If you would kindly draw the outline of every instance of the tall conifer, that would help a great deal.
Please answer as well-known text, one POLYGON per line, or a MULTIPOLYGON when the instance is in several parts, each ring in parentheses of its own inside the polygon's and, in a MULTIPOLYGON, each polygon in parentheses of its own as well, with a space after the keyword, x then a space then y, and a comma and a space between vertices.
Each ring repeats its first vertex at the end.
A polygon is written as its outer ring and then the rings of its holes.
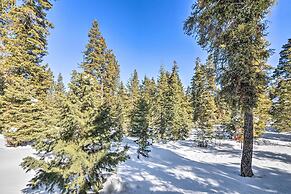
POLYGON ((277 67, 274 72, 274 81, 275 79, 274 94, 273 99, 272 112, 274 123, 274 127, 280 131, 291 131, 291 75, 291 38, 290 40, 289 38, 288 43, 284 44, 281 53, 280 51, 280 56, 279 63, 277 67))
POLYGON ((152 135, 153 130, 154 120, 153 115, 154 117, 154 106, 153 102, 155 95, 155 87, 153 80, 151 80, 146 77, 145 77, 142 83, 140 90, 140 95, 134 108, 131 115, 131 127, 133 136, 134 136, 138 138, 135 142, 137 143, 139 147, 137 152, 138 154, 138 159, 141 155, 145 157, 148 157, 150 152, 149 145, 150 147, 152 141, 150 140, 154 137, 152 135))
POLYGON ((114 59, 104 61, 98 59, 107 59, 109 51, 105 48, 104 52, 100 52, 99 47, 103 48, 105 44, 95 21, 93 25, 89 33, 89 42, 84 53, 84 62, 81 66, 83 71, 81 73, 74 71, 72 75, 72 79, 69 85, 69 90, 61 102, 60 115, 59 121, 55 133, 51 135, 49 140, 43 139, 36 144, 38 158, 28 157, 24 159, 22 166, 28 170, 36 170, 36 175, 31 181, 31 188, 38 188, 44 186, 49 191, 58 188, 55 192, 68 193, 84 193, 91 192, 98 193, 109 175, 113 172, 118 164, 122 161, 126 160, 126 148, 122 147, 120 143, 122 136, 122 131, 119 124, 119 118, 117 114, 117 109, 111 98, 117 95, 116 82, 111 80, 115 75, 118 80, 119 66, 115 63, 109 63, 114 59), (100 75, 101 69, 104 74, 100 75), (113 65, 116 69, 112 68, 113 65))
MULTIPOLYGON (((131 117, 133 113, 134 115, 134 111, 137 106, 138 100, 140 96, 140 88, 138 74, 136 70, 134 70, 133 74, 128 83, 129 98, 129 109, 130 117, 131 117)), ((129 135, 133 135, 132 130, 134 129, 129 129, 129 135)))
POLYGON ((187 137, 189 132, 190 115, 188 115, 188 105, 184 89, 178 73, 178 66, 176 62, 174 60, 174 63, 171 74, 168 81, 169 81, 169 104, 170 108, 169 123, 169 130, 167 135, 170 139, 175 140, 183 139, 187 137))
POLYGON ((156 112, 156 116, 157 120, 156 121, 156 128, 155 132, 157 135, 158 139, 167 139, 167 134, 171 133, 167 131, 169 130, 170 113, 171 108, 170 105, 170 101, 169 80, 169 73, 164 70, 161 66, 160 71, 160 72, 157 83, 157 94, 156 107, 157 111, 156 112))
POLYGON ((238 3, 230 1, 197 1, 192 7, 192 12, 190 16, 186 21, 184 27, 185 32, 189 35, 197 35, 197 39, 199 44, 210 52, 214 57, 214 61, 219 69, 220 79, 223 93, 228 97, 228 100, 239 105, 242 109, 244 117, 244 141, 241 165, 241 176, 245 176, 249 177, 253 176, 252 165, 253 141, 253 111, 257 104, 259 94, 263 92, 266 85, 266 72, 268 68, 266 62, 271 52, 267 49, 268 43, 265 38, 267 26, 264 20, 267 14, 275 1, 273 0, 259 0, 255 3, 251 0, 246 0, 238 3))
MULTIPOLYGON (((4 27, 1 31, 1 52, 1 72, 4 83, 3 90, 4 95, 0 96, 1 116, 1 124, 8 141, 10 145, 19 145, 37 139, 39 134, 46 130, 46 112, 49 108, 49 104, 47 101, 47 95, 52 85, 52 76, 46 65, 41 64, 43 56, 47 54, 47 37, 52 26, 50 22, 46 19, 46 12, 51 9, 52 5, 49 0, 37 1, 21 1, 17 5, 15 1, 6 1, 3 3, 10 6, 5 7, 4 27)), ((2 8, 1 14, 4 12, 2 8)), ((4 23, 1 20, 1 25, 4 23)))
POLYGON ((196 59, 195 73, 192 79, 191 85, 192 97, 193 119, 194 123, 198 129, 199 139, 202 140, 203 146, 206 146, 207 140, 213 136, 213 127, 215 123, 216 125, 217 119, 217 109, 215 101, 216 90, 214 68, 210 60, 208 60, 206 65, 201 64, 200 59, 196 59))

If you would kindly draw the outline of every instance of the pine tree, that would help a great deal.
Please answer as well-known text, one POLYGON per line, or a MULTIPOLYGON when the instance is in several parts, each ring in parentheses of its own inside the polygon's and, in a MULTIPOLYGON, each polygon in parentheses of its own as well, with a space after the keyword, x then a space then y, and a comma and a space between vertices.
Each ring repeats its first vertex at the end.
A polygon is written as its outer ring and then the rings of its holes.
POLYGON ((0 96, 1 116, 1 123, 4 133, 7 138, 9 144, 13 145, 17 145, 32 141, 38 138, 38 135, 47 129, 46 113, 49 108, 47 97, 48 92, 52 85, 52 76, 46 65, 41 65, 42 59, 46 54, 48 31, 52 26, 46 18, 46 12, 53 6, 48 0, 40 1, 34 1, 24 1, 17 5, 15 1, 5 1, 4 4, 8 3, 4 18, 5 22, 4 29, 0 31, 3 36, 0 41, 2 45, 1 50, 3 54, 1 57, 1 73, 5 81, 3 86, 4 90, 2 96, 0 96))
POLYGON ((193 114, 192 99, 192 91, 191 86, 188 86, 186 90, 185 96, 185 100, 187 109, 187 111, 189 118, 189 126, 191 130, 194 126, 193 119, 193 114))
POLYGON ((30 157, 25 158, 22 165, 25 169, 37 171, 36 176, 32 179, 30 187, 35 188, 46 186, 47 191, 55 187, 53 186, 58 186, 62 193, 84 193, 88 191, 98 192, 102 187, 102 185, 106 179, 108 173, 112 172, 118 163, 126 159, 125 150, 120 149, 118 141, 121 137, 120 130, 114 126, 115 122, 110 114, 110 107, 104 104, 100 107, 96 101, 94 90, 94 85, 88 75, 84 74, 74 73, 67 100, 63 102, 60 123, 60 129, 52 141, 46 143, 50 145, 42 148, 37 155, 42 156, 41 159, 30 157), (49 155, 54 157, 50 160, 46 160, 49 155))
POLYGON ((274 72, 274 76, 273 76, 275 81, 273 101, 272 110, 272 114, 274 122, 274 127, 280 131, 291 131, 291 77, 290 72, 291 74, 291 39, 289 39, 287 44, 283 45, 283 48, 280 54, 279 64, 278 65, 274 72))
POLYGON ((81 66, 84 70, 86 72, 92 75, 97 81, 98 85, 97 84, 97 89, 99 92, 98 98, 100 98, 100 102, 103 101, 104 95, 104 77, 106 69, 108 62, 107 60, 108 52, 107 46, 105 40, 100 32, 98 22, 94 20, 91 28, 88 35, 89 41, 84 52, 84 58, 83 62, 81 66))
POLYGON ((242 109, 244 117, 244 141, 241 165, 241 176, 245 176, 249 177, 253 176, 252 165, 253 141, 253 111, 257 104, 259 94, 263 92, 266 85, 266 72, 268 68, 266 62, 271 52, 267 49, 268 43, 265 38, 267 26, 264 20, 267 14, 275 1, 273 0, 260 0, 255 3, 251 0, 247 0, 239 3, 220 1, 197 1, 192 7, 192 12, 190 16, 186 21, 184 25, 184 30, 188 35, 192 35, 196 34, 199 43, 202 47, 207 49, 214 57, 214 61, 219 69, 218 71, 223 93, 227 96, 227 101, 235 101, 242 109))
MULTIPOLYGON (((105 97, 106 99, 111 98, 115 98, 117 95, 119 82, 120 80, 120 73, 119 66, 114 54, 113 55, 112 50, 108 50, 106 53, 106 58, 107 64, 105 68, 104 79, 104 91, 105 97)), ((114 99, 113 100, 116 102, 114 99)))
POLYGON ((55 92, 64 93, 65 93, 65 86, 63 82, 63 77, 61 73, 59 73, 57 79, 56 83, 53 85, 55 85, 54 88, 55 92))
POLYGON ((221 90, 219 89, 217 89, 217 95, 215 99, 215 101, 217 109, 217 116, 218 122, 224 125, 229 123, 231 119, 231 107, 227 102, 227 101, 221 92, 221 90))
POLYGON ((207 115, 209 121, 207 122, 211 122, 211 125, 217 124, 218 110, 215 101, 217 94, 216 80, 215 67, 211 57, 210 56, 206 62, 206 63, 204 71, 205 71, 205 79, 206 77, 205 86, 205 92, 206 94, 205 99, 204 97, 206 107, 207 115))
POLYGON ((268 91, 265 92, 260 94, 258 98, 257 106, 254 110, 254 137, 258 137, 262 135, 264 133, 268 123, 271 121, 271 117, 270 112, 272 104, 272 102, 269 96, 268 91))
POLYGON ((5 63, 4 61, 7 57, 7 49, 5 49, 7 42, 7 37, 9 25, 11 25, 11 21, 9 18, 10 12, 12 7, 15 6, 15 2, 11 0, 3 0, 0 5, 0 95, 3 95, 4 93, 5 79, 4 75, 4 71, 5 67, 4 68, 5 63))
MULTIPOLYGON (((139 97, 140 97, 139 82, 138 74, 136 70, 134 70, 134 72, 131 78, 130 78, 127 88, 128 86, 129 96, 129 109, 130 115, 132 115, 135 108, 136 108, 139 97)), ((133 135, 132 130, 133 129, 129 129, 129 135, 133 135)))
POLYGON ((202 65, 199 59, 196 59, 195 73, 192 79, 191 87, 192 95, 193 121, 199 129, 198 136, 201 146, 207 146, 207 142, 209 138, 212 138, 213 134, 213 128, 217 121, 217 109, 215 101, 216 90, 215 81, 215 74, 213 64, 208 60, 206 66, 202 65))
POLYGON ((188 105, 182 83, 179 77, 178 70, 178 66, 176 62, 174 60, 174 63, 171 74, 169 78, 169 104, 170 108, 169 115, 169 130, 167 135, 169 139, 174 140, 185 139, 188 135, 189 131, 190 115, 188 115, 188 109, 187 105, 188 105))
MULTIPOLYGON (((119 118, 116 113, 117 109, 109 97, 110 92, 114 97, 116 89, 114 83, 109 81, 114 76, 108 74, 112 73, 115 77, 117 71, 111 71, 109 59, 104 66, 105 75, 98 75, 100 66, 99 62, 88 60, 91 56, 99 56, 96 58, 106 58, 109 51, 105 50, 102 57, 98 49, 92 52, 84 52, 84 62, 81 66, 83 71, 79 73, 74 70, 66 97, 62 99, 59 122, 54 134, 50 135, 50 139, 41 139, 35 146, 39 158, 27 157, 21 165, 27 170, 36 170, 36 175, 31 181, 31 188, 38 188, 44 186, 49 192, 58 187, 60 193, 84 193, 91 192, 98 193, 109 175, 113 172, 118 164, 127 159, 126 153, 127 148, 120 145, 122 134, 122 130, 119 124, 119 118)), ((96 23, 94 22, 89 34, 96 33, 96 23)), ((96 37, 92 36, 89 41, 88 49, 91 44, 96 37)), ((104 40, 99 35, 99 39, 104 40)))
POLYGON ((142 91, 141 92, 144 98, 148 105, 149 112, 148 113, 149 127, 152 131, 155 130, 156 126, 156 97, 157 93, 156 88, 156 84, 154 78, 150 79, 145 76, 143 83, 142 91))
POLYGON ((145 77, 143 81, 143 83, 140 90, 141 90, 141 95, 140 95, 136 105, 133 110, 131 116, 131 123, 132 135, 138 138, 135 142, 137 143, 139 147, 137 151, 138 155, 138 159, 141 155, 145 157, 149 156, 150 149, 148 148, 151 144, 152 134, 153 116, 153 110, 154 106, 152 102, 154 95, 154 89, 152 81, 146 77, 145 77))
POLYGON ((135 104, 135 103, 139 97, 139 81, 138 74, 136 70, 135 69, 132 77, 129 82, 128 86, 131 102, 131 104, 135 104))
POLYGON ((170 74, 167 72, 161 67, 157 85, 157 89, 156 112, 156 128, 155 132, 157 137, 162 140, 167 139, 167 134, 169 134, 168 129, 169 131, 170 111, 171 107, 170 105, 170 101, 169 80, 170 74))
POLYGON ((118 98, 117 103, 118 101, 118 112, 120 116, 120 125, 124 132, 124 133, 128 133, 128 130, 130 126, 130 120, 129 101, 129 97, 128 92, 126 88, 123 83, 124 82, 120 82, 118 90, 118 98))

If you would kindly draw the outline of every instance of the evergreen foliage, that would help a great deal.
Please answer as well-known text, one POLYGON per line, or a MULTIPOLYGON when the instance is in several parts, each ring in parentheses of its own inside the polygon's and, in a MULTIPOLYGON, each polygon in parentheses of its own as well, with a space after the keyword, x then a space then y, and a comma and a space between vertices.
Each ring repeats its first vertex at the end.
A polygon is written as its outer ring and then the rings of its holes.
POLYGON ((203 146, 207 146, 207 140, 212 138, 213 134, 213 127, 217 122, 217 109, 215 101, 216 90, 215 77, 215 73, 213 65, 211 61, 207 61, 206 65, 201 64, 200 59, 196 59, 195 73, 191 82, 191 90, 192 94, 191 97, 192 101, 193 117, 193 121, 198 129, 198 134, 199 134, 198 138, 202 141, 203 146))
MULTIPOLYGON (((120 144, 122 137, 122 129, 120 128, 118 110, 114 101, 117 95, 117 81, 119 77, 119 67, 111 51, 106 49, 101 53, 99 52, 100 42, 102 49, 105 44, 97 26, 97 22, 95 20, 89 33, 89 42, 84 53, 84 62, 81 66, 83 71, 79 73, 75 71, 72 73, 72 77, 67 94, 61 99, 60 112, 58 121, 53 132, 47 135, 47 138, 43 138, 36 142, 35 147, 37 151, 38 158, 28 157, 24 159, 22 166, 27 170, 36 170, 36 175, 31 181, 30 187, 37 188, 44 186, 49 191, 53 191, 57 188, 63 193, 84 193, 91 192, 98 193, 109 175, 113 172, 118 164, 127 159, 126 152, 128 147, 122 147, 120 144), (105 65, 100 59, 106 59, 105 65)), ((56 91, 62 91, 61 77, 56 85, 56 91)))
POLYGON ((271 116, 270 112, 272 104, 271 98, 270 97, 267 90, 265 92, 260 94, 258 98, 257 106, 254 110, 254 137, 258 137, 262 135, 265 131, 266 128, 268 124, 271 120, 271 116))
POLYGON ((118 113, 120 116, 120 125, 123 130, 124 133, 127 133, 129 128, 130 128, 130 122, 129 99, 129 95, 127 90, 122 81, 119 85, 118 92, 118 113))
POLYGON ((55 84, 54 83, 54 88, 55 92, 64 93, 65 93, 65 86, 63 82, 63 78, 61 73, 59 74, 58 75, 57 80, 55 84))
POLYGON ((124 134, 134 136, 139 147, 137 151, 138 156, 149 157, 150 147, 154 140, 168 141, 185 139, 193 126, 198 129, 202 146, 207 146, 207 140, 213 136, 215 124, 224 124, 244 142, 241 164, 241 176, 253 176, 252 166, 253 138, 261 135, 271 120, 270 113, 272 114, 274 127, 280 131, 291 131, 291 38, 283 47, 278 65, 274 72, 273 93, 269 94, 267 71, 269 67, 266 62, 271 53, 267 48, 269 43, 265 40, 267 24, 264 20, 275 0, 247 0, 238 2, 214 0, 198 0, 193 6, 191 15, 185 22, 184 30, 189 35, 196 35, 199 44, 209 52, 209 57, 205 65, 198 59, 196 60, 195 71, 189 88, 185 91, 179 75, 179 68, 175 61, 171 71, 166 71, 161 67, 157 81, 145 77, 141 84, 136 69, 126 87, 120 80, 120 67, 112 50, 108 49, 105 40, 100 32, 98 22, 94 20, 88 35, 89 39, 85 49, 80 72, 73 71, 69 86, 66 90, 61 73, 54 82, 53 74, 47 65, 43 65, 43 58, 47 53, 47 38, 53 25, 47 20, 47 13, 52 7, 51 0, 1 0, 0 7, 0 132, 4 134, 9 145, 16 146, 30 143, 36 151, 37 157, 26 157, 21 165, 27 171, 33 170, 37 173, 28 185, 33 189, 45 187, 48 192, 71 193, 98 193, 109 175, 115 171, 118 164, 126 160, 128 147, 120 145, 124 134), (243 132, 243 138, 239 135, 243 132))
MULTIPOLYGON (((127 88, 128 86, 129 98, 129 114, 131 118, 134 113, 135 108, 136 109, 138 102, 138 100, 140 96, 140 88, 138 74, 136 70, 134 70, 133 74, 128 83, 127 88)), ((129 129, 128 132, 129 135, 133 135, 134 137, 133 129, 129 129)))
POLYGON ((46 117, 51 105, 47 101, 47 96, 52 84, 52 76, 46 65, 41 65, 42 59, 46 54, 48 31, 52 26, 46 18, 46 12, 51 9, 52 5, 49 0, 20 1, 18 6, 15 1, 6 1, 1 4, 1 16, 3 13, 3 20, 1 20, 1 50, 1 64, 2 86, 2 95, 0 96, 1 118, 1 127, 10 145, 20 145, 35 140, 48 127, 46 117))
POLYGON ((274 127, 280 131, 291 131, 291 77, 290 72, 291 74, 291 39, 289 39, 287 44, 283 45, 282 51, 280 52, 280 56, 279 63, 277 67, 274 72, 274 78, 275 82, 273 98, 272 113, 273 118, 274 122, 274 127))
POLYGON ((229 123, 231 119, 231 111, 232 107, 228 104, 226 99, 224 97, 222 93, 221 95, 221 90, 217 89, 217 95, 215 99, 215 101, 217 109, 217 118, 219 123, 224 125, 229 123))
POLYGON ((270 50, 267 50, 268 43, 265 39, 267 24, 264 20, 267 14, 275 1, 273 0, 260 0, 255 3, 251 0, 247 0, 242 2, 222 1, 217 0, 213 1, 200 0, 193 4, 191 16, 186 20, 184 27, 185 31, 188 35, 196 35, 198 42, 202 47, 207 49, 214 57, 214 61, 219 68, 218 71, 223 93, 231 104, 237 103, 242 108, 244 116, 244 142, 241 166, 241 176, 253 176, 252 165, 253 141, 253 110, 257 104, 259 94, 263 92, 266 85, 266 72, 268 68, 266 62, 270 54, 270 50))
POLYGON ((141 155, 148 158, 150 150, 149 147, 151 144, 152 135, 153 115, 153 110, 154 106, 153 106, 152 102, 154 95, 154 88, 155 90, 152 80, 151 80, 146 77, 145 77, 142 84, 140 91, 141 91, 140 95, 137 101, 137 103, 132 112, 131 119, 131 123, 132 135, 138 138, 135 142, 137 143, 139 147, 137 151, 138 155, 138 159, 141 155))
POLYGON ((167 72, 161 67, 160 72, 157 83, 157 88, 156 113, 156 129, 155 131, 157 138, 162 140, 167 139, 168 134, 170 134, 169 128, 170 116, 170 112, 171 108, 170 103, 169 79, 169 73, 167 72))
POLYGON ((184 91, 183 86, 178 73, 178 66, 176 62, 174 60, 174 63, 171 74, 170 74, 168 82, 169 90, 169 116, 169 128, 168 132, 169 132, 167 135, 170 140, 175 140, 184 139, 188 136, 189 132, 190 120, 191 117, 188 113, 188 105, 187 98, 184 91))

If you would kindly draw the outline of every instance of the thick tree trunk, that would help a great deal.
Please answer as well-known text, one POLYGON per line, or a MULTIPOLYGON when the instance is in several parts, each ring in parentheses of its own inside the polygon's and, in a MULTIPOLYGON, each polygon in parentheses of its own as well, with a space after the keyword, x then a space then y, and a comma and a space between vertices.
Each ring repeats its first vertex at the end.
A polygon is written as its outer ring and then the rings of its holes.
POLYGON ((242 155, 241 164, 241 176, 246 177, 251 177, 253 176, 252 165, 253 145, 253 110, 251 109, 247 110, 245 110, 244 115, 244 139, 242 155))

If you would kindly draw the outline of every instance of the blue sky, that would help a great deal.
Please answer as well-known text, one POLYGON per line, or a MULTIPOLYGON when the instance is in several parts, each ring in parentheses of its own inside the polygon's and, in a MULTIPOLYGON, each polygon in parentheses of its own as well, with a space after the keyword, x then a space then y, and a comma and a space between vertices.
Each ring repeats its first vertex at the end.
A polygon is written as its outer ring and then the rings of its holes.
MULTIPOLYGON (((193 0, 55 0, 53 9, 48 14, 49 20, 54 24, 55 28, 51 30, 48 43, 48 50, 49 54, 45 58, 44 62, 48 63, 55 75, 62 73, 66 84, 70 79, 70 74, 73 69, 77 69, 82 60, 82 53, 88 40, 87 35, 93 20, 96 19, 99 23, 100 29, 106 41, 109 48, 113 50, 119 62, 121 71, 121 80, 126 82, 135 68, 137 70, 141 79, 144 75, 156 77, 162 63, 165 68, 170 69, 174 59, 179 65, 181 78, 184 84, 188 85, 193 73, 194 63, 195 57, 206 58, 206 52, 201 49, 196 43, 194 38, 186 36, 183 31, 183 22, 190 13, 193 0)), ((279 0, 269 16, 270 25, 268 39, 271 43, 271 48, 275 49, 275 54, 270 58, 269 63, 274 66, 278 63, 278 54, 282 46, 291 36, 291 0, 279 0)))

